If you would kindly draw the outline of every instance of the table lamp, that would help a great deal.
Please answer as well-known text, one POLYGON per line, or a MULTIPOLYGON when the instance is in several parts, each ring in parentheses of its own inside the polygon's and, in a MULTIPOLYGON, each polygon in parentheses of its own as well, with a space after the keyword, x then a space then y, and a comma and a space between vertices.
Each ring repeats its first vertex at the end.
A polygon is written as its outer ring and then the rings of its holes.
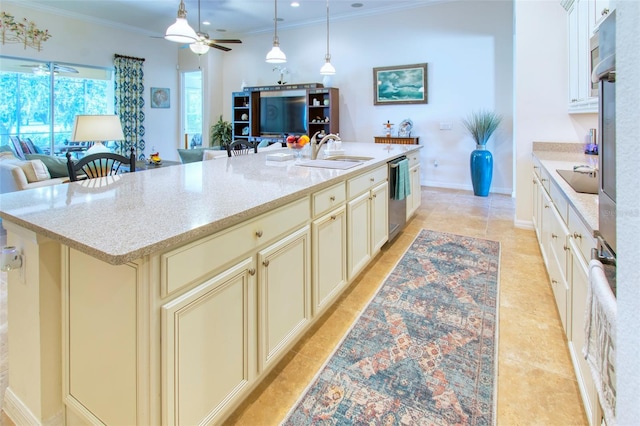
POLYGON ((76 142, 95 142, 95 144, 86 151, 86 155, 102 152, 111 152, 103 143, 107 141, 119 141, 125 139, 119 117, 116 115, 76 115, 71 141, 76 142))

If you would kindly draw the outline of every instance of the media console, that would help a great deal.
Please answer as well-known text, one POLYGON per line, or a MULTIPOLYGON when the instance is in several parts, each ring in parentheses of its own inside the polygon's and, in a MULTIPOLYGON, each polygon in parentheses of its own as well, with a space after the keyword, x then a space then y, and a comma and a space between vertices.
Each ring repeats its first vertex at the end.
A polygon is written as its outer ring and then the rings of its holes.
POLYGON ((318 131, 322 133, 339 133, 339 88, 326 88, 316 83, 309 84, 250 87, 241 92, 232 92, 232 121, 233 139, 247 140, 261 142, 265 140, 271 143, 284 143, 287 134, 307 134, 311 136, 318 131))

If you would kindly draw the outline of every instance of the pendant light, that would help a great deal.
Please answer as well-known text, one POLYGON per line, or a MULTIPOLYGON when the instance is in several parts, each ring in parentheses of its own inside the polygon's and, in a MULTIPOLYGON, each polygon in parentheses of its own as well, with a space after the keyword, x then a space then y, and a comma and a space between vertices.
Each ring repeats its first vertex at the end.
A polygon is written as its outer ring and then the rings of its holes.
POLYGON ((183 0, 181 0, 178 11, 176 22, 166 29, 165 39, 171 41, 181 43, 192 43, 198 40, 198 37, 195 31, 189 25, 186 18, 187 13, 185 7, 183 0))
POLYGON ((274 0, 275 7, 274 24, 274 31, 273 46, 266 56, 266 63, 286 63, 286 56, 279 46, 279 41, 277 33, 277 20, 278 22, 277 13, 277 0, 274 0))
POLYGON ((333 75, 337 72, 334 67, 330 62, 331 58, 329 51, 329 0, 327 0, 326 4, 327 18, 326 22, 327 26, 327 46, 325 58, 325 64, 321 67, 320 72, 321 75, 333 75))
POLYGON ((198 30, 197 34, 198 38, 196 42, 189 45, 190 50, 195 53, 199 55, 205 54, 209 51, 210 47, 205 41, 205 38, 202 32, 200 27, 201 23, 201 19, 200 0, 198 0, 198 30))

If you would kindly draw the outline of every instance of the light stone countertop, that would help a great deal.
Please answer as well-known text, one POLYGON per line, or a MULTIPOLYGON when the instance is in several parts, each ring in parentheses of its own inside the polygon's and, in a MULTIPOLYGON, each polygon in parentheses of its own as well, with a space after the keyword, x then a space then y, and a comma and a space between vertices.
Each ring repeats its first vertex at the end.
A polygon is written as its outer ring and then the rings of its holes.
POLYGON ((394 145, 342 142, 345 155, 367 156, 374 158, 348 170, 296 166, 296 160, 282 161, 267 160, 266 156, 274 151, 167 167, 80 182, 74 182, 4 194, 0 195, 0 215, 3 219, 114 265, 122 264, 162 250, 194 240, 235 225, 356 175, 384 164, 391 159, 422 148, 420 145, 394 145))
POLYGON ((577 193, 556 171, 557 169, 566 170, 572 170, 573 166, 580 165, 598 166, 598 157, 577 152, 547 151, 538 151, 534 149, 533 156, 538 159, 542 167, 546 169, 551 178, 559 189, 564 193, 569 203, 574 209, 594 237, 599 226, 598 211, 598 194, 591 194, 577 193))

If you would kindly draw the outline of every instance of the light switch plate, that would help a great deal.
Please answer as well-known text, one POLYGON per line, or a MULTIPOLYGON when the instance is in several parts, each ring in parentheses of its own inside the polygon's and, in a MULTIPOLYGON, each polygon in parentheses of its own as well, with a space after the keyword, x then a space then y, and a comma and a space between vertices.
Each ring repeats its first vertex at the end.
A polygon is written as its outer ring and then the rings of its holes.
POLYGON ((440 130, 452 130, 452 123, 450 122, 441 122, 440 125, 440 130))

